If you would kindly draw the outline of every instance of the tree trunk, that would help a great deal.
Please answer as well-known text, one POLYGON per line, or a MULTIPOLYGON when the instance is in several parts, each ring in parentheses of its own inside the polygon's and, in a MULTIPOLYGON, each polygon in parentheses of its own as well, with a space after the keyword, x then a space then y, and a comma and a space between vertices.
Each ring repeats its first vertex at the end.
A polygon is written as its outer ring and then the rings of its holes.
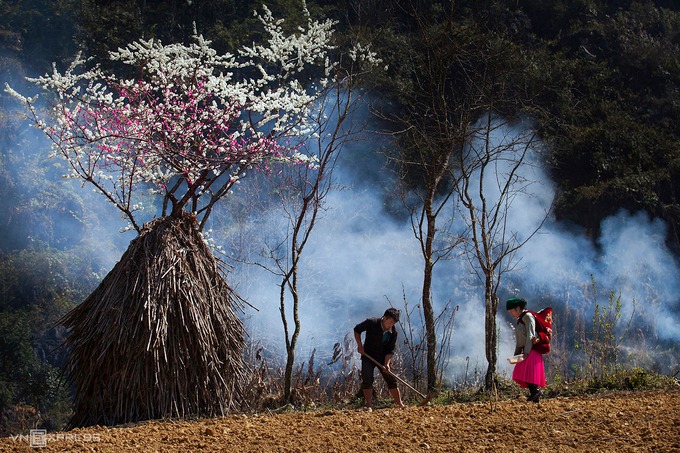
POLYGON ((292 347, 287 347, 287 359, 285 368, 284 381, 284 392, 283 401, 287 403, 292 403, 292 377, 293 369, 295 358, 295 346, 290 346, 292 347))
POLYGON ((435 328, 435 318, 432 303, 430 296, 431 292, 432 266, 431 262, 428 262, 425 267, 425 273, 423 289, 423 311, 425 323, 427 344, 427 387, 429 392, 433 390, 437 387, 436 361, 437 359, 436 354, 437 342, 435 328))
POLYGON ((427 222, 427 229, 424 252, 424 262, 425 260, 424 273, 423 290, 422 294, 423 312, 425 322, 427 345, 427 383, 428 391, 432 391, 436 389, 437 385, 436 360, 437 341, 435 327, 435 316, 431 297, 432 275, 434 266, 433 259, 433 245, 436 233, 436 217, 433 212, 432 205, 435 194, 434 189, 428 193, 428 197, 425 201, 425 207, 427 222))
POLYGON ((485 319, 486 355, 488 366, 485 378, 485 387, 488 392, 493 389, 495 381, 497 358, 497 349, 498 339, 496 318, 498 303, 498 297, 492 290, 492 282, 488 278, 486 282, 485 299, 485 319))
MULTIPOLYGON (((295 326, 293 334, 289 342, 287 342, 287 358, 284 379, 284 401, 288 403, 293 403, 292 380, 293 370, 295 359, 295 350, 300 331, 300 323, 297 314, 294 315, 295 321, 295 326)), ((295 302, 295 307, 297 312, 297 302, 295 302)))
MULTIPOLYGON (((283 399, 285 403, 293 403, 292 382, 293 369, 295 360, 295 350, 301 327, 299 316, 299 297, 297 291, 297 268, 295 264, 288 278, 284 280, 281 286, 280 301, 281 301, 280 310, 284 328, 284 332, 286 340, 286 346, 287 358, 284 376, 284 394, 283 399), (289 337, 287 318, 285 312, 285 293, 287 287, 292 292, 293 305, 293 321, 294 325, 293 334, 289 337)), ((294 255, 294 261, 298 255, 294 255)))

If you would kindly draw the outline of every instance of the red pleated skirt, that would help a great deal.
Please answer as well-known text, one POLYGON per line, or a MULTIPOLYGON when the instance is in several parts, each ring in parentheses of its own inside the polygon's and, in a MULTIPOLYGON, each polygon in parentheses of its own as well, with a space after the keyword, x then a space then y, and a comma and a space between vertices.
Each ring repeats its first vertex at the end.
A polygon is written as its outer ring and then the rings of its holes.
POLYGON ((543 355, 532 349, 525 360, 516 364, 515 365, 512 375, 512 379, 519 384, 520 388, 527 388, 527 384, 534 384, 540 387, 546 387, 546 381, 543 357, 543 355))

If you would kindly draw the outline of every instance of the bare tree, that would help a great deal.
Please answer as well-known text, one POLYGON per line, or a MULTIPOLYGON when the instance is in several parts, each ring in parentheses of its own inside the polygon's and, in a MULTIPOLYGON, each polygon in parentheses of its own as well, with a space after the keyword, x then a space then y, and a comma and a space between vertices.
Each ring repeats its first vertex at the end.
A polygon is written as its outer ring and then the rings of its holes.
MULTIPOLYGON (((456 2, 444 2, 431 5, 406 1, 398 3, 409 16, 407 24, 413 31, 409 38, 410 47, 403 50, 401 59, 409 66, 400 66, 400 85, 395 86, 395 96, 399 102, 399 108, 389 110, 384 116, 394 122, 398 147, 395 158, 400 169, 405 204, 411 216, 413 232, 420 245, 423 258, 423 274, 422 303, 427 340, 427 369, 429 390, 436 387, 437 335, 434 322, 436 315, 431 293, 433 270, 438 261, 452 257, 452 251, 466 239, 466 234, 473 234, 472 244, 480 244, 479 251, 484 252, 484 241, 497 241, 494 236, 479 236, 480 232, 471 228, 479 223, 470 224, 470 231, 455 231, 452 226, 459 211, 453 207, 462 202, 474 209, 478 207, 475 198, 465 199, 469 194, 469 179, 476 169, 493 164, 497 150, 488 149, 489 159, 471 159, 471 143, 477 144, 475 133, 489 131, 480 125, 488 115, 494 114, 501 118, 515 119, 527 106, 532 93, 525 80, 526 65, 521 52, 500 34, 486 28, 481 23, 462 19, 456 10, 456 2)), ((487 317, 494 315, 497 302, 490 302, 487 317)), ((490 258, 485 269, 491 265, 492 271, 498 268, 490 258)), ((491 339, 495 341, 495 322, 488 321, 494 328, 491 339)), ((489 285, 489 289, 494 295, 497 285, 489 285)), ((490 206, 482 205, 485 216, 490 206)), ((488 360, 495 360, 495 355, 489 354, 488 360)), ((486 346, 495 350, 495 343, 486 346)), ((510 204, 501 205, 508 209, 510 204)))
MULTIPOLYGON (((287 251, 278 257, 272 254, 281 277, 279 299, 279 308, 284 331, 287 357, 284 378, 284 401, 293 402, 292 377, 295 360, 295 350, 301 329, 299 313, 300 306, 299 275, 302 254, 324 206, 324 200, 331 189, 333 180, 332 175, 336 165, 338 154, 344 143, 352 138, 354 132, 342 130, 356 102, 353 97, 354 93, 351 89, 343 92, 336 91, 325 98, 317 118, 319 129, 318 137, 306 145, 318 149, 319 162, 316 170, 306 169, 296 173, 296 179, 300 189, 294 203, 285 207, 285 213, 291 225, 287 239, 287 251), (329 108, 333 109, 333 116, 338 119, 330 124, 324 117, 329 108), (292 326, 290 325, 288 311, 292 314, 292 326)), ((291 202, 280 193, 282 205, 291 202)))
POLYGON ((528 231, 520 232, 509 223, 510 214, 517 196, 531 196, 529 188, 538 182, 528 177, 526 169, 532 165, 528 155, 541 145, 531 125, 521 124, 516 127, 495 116, 490 111, 468 131, 466 144, 458 158, 459 182, 456 186, 469 236, 465 248, 469 260, 484 288, 485 314, 485 352, 488 366, 485 378, 485 388, 490 391, 495 383, 498 338, 496 318, 499 301, 497 294, 503 274, 513 268, 516 263, 513 259, 515 252, 521 247, 540 229, 548 215, 548 209, 528 231))
POLYGON ((453 209, 444 210, 447 206, 451 209, 451 200, 454 193, 452 184, 450 163, 451 149, 446 143, 437 143, 431 137, 429 127, 418 123, 405 132, 408 136, 405 140, 401 140, 402 146, 412 148, 407 161, 402 160, 400 166, 402 170, 401 181, 407 180, 413 172, 420 174, 419 184, 415 186, 402 186, 401 196, 410 218, 412 231, 419 244, 423 263, 423 279, 421 301, 426 335, 427 353, 426 365, 428 391, 433 391, 438 387, 437 374, 437 346, 436 323, 437 315, 432 298, 432 284, 435 265, 442 259, 447 259, 459 241, 448 233, 453 219, 453 209), (442 212, 445 216, 442 220, 442 212))
POLYGON ((358 140, 365 126, 358 119, 365 115, 354 115, 362 107, 362 97, 357 85, 363 73, 379 62, 371 52, 366 49, 359 52, 355 50, 348 53, 355 56, 346 67, 336 66, 337 89, 327 91, 318 104, 313 117, 308 118, 308 124, 315 124, 312 137, 303 144, 304 154, 317 156, 318 160, 313 167, 284 168, 283 184, 277 184, 281 188, 275 192, 288 223, 287 233, 284 240, 269 245, 267 253, 274 266, 271 271, 280 277, 279 292, 279 309, 285 336, 286 352, 286 361, 284 377, 284 402, 292 402, 295 398, 292 381, 297 342, 302 328, 299 314, 301 297, 299 283, 300 265, 303 252, 325 206, 325 199, 334 186, 333 175, 342 147, 351 141, 358 140))
POLYGON ((477 56, 464 43, 456 41, 457 29, 452 10, 442 14, 435 20, 428 19, 428 12, 409 2, 401 2, 415 24, 412 38, 413 46, 403 59, 408 62, 410 83, 405 88, 399 87, 396 95, 399 100, 399 109, 378 113, 394 125, 394 135, 398 148, 393 154, 400 181, 401 197, 410 216, 412 231, 419 244, 423 260, 423 280, 421 298, 427 348, 426 366, 428 392, 438 388, 437 371, 437 340, 435 303, 432 299, 433 273, 437 262, 449 258, 460 241, 450 230, 454 220, 455 169, 456 161, 453 157, 461 145, 464 130, 476 113, 471 101, 476 93, 461 92, 461 87, 469 84, 464 82, 474 76, 470 70, 471 62, 477 56))

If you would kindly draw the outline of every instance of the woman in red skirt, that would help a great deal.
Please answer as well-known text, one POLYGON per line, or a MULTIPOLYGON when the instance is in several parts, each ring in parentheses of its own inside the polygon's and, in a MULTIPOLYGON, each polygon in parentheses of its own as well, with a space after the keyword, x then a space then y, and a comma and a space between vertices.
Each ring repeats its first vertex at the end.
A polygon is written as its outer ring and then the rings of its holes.
POLYGON ((516 342, 515 355, 520 355, 524 358, 520 362, 516 363, 512 374, 512 379, 518 383, 521 388, 528 388, 530 393, 527 400, 538 403, 542 394, 540 388, 546 387, 546 382, 543 358, 542 354, 532 349, 532 345, 540 340, 536 332, 536 320, 532 313, 526 310, 527 303, 524 299, 518 298, 509 298, 506 304, 506 308, 512 317, 517 318, 517 324, 515 328, 516 342))

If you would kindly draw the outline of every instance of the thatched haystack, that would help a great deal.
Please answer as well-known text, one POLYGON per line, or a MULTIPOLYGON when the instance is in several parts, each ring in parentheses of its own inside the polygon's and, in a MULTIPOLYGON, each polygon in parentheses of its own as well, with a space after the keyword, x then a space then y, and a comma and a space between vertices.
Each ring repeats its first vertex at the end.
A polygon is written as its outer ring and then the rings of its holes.
POLYGON ((185 213, 179 218, 165 217, 149 222, 96 290, 81 304, 65 316, 60 323, 71 329, 65 343, 68 349, 66 373, 75 390, 74 414, 70 423, 72 427, 99 424, 108 425, 156 418, 198 416, 219 416, 241 407, 243 392, 247 377, 243 356, 244 328, 235 310, 242 307, 219 271, 217 261, 198 233, 194 216, 185 213))

